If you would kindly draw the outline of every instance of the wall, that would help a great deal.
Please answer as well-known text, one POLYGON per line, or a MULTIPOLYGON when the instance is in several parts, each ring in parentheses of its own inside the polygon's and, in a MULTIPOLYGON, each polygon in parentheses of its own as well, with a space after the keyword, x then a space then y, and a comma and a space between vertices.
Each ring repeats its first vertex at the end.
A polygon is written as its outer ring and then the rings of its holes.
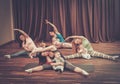
POLYGON ((0 0, 0 45, 4 44, 12 40, 14 40, 13 27, 12 11, 12 0, 0 0))

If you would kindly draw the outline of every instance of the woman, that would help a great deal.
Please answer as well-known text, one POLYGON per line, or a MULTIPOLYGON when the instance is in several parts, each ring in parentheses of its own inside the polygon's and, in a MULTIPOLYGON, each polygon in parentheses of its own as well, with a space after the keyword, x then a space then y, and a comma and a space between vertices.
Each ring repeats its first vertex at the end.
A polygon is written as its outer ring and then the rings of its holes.
POLYGON ((19 37, 22 42, 22 48, 23 46, 24 50, 8 55, 5 55, 6 58, 9 58, 18 56, 22 54, 29 54, 33 49, 37 48, 35 44, 31 38, 23 31, 19 29, 14 29, 14 31, 19 31, 21 34, 19 37))
POLYGON ((57 49, 53 46, 51 46, 45 47, 45 43, 41 43, 42 47, 40 46, 41 47, 37 47, 32 39, 23 31, 18 29, 13 29, 20 32, 24 35, 22 35, 20 36, 20 40, 22 40, 22 46, 25 50, 29 52, 29 55, 32 59, 34 55, 35 56, 36 56, 36 52, 33 51, 40 51, 38 50, 44 51, 51 50, 55 50, 57 49))
POLYGON ((65 42, 63 37, 57 29, 57 27, 53 24, 47 20, 45 20, 46 22, 46 24, 48 24, 52 26, 53 28, 53 30, 49 31, 49 33, 52 38, 52 44, 56 46, 58 48, 62 48, 60 47, 67 48, 72 48, 72 44, 70 43, 65 42))
POLYGON ((75 53, 80 53, 82 57, 86 59, 90 59, 91 58, 90 54, 88 53, 88 50, 83 46, 83 43, 82 40, 79 40, 79 39, 78 40, 77 39, 75 39, 72 41, 72 45, 73 46, 72 48, 75 53), (77 42, 77 44, 75 44, 77 42), (77 41, 78 41, 78 42, 77 41))
POLYGON ((108 59, 115 60, 120 56, 112 56, 102 53, 95 51, 94 50, 91 45, 91 43, 87 40, 89 39, 87 39, 83 36, 70 36, 64 40, 67 40, 71 38, 75 39, 72 41, 72 47, 73 45, 72 49, 73 47, 73 52, 74 50, 76 54, 65 56, 66 59, 75 58, 79 57, 77 58, 82 57, 82 54, 78 51, 80 51, 79 46, 80 48, 81 44, 82 41, 82 46, 83 44, 84 48, 86 48, 89 55, 93 57, 98 57, 108 59))
POLYGON ((27 54, 28 55, 32 58, 34 57, 32 56, 36 56, 36 53, 30 53, 34 50, 42 50, 44 48, 46 50, 54 49, 55 47, 54 46, 44 47, 47 45, 44 43, 39 44, 42 46, 37 47, 32 39, 23 31, 19 29, 14 29, 14 31, 19 31, 21 33, 20 37, 19 37, 22 42, 22 46, 24 50, 8 55, 6 55, 3 57, 9 58, 18 56, 23 54, 27 54))
MULTIPOLYGON (((25 70, 25 72, 28 72, 39 71, 47 69, 53 68, 53 66, 58 66, 63 65, 63 63, 59 62, 55 63, 52 62, 52 58, 53 60, 55 56, 55 53, 59 53, 61 52, 57 51, 52 52, 54 51, 49 51, 49 52, 48 56, 46 53, 47 59, 47 63, 42 65, 38 66, 25 70)), ((80 68, 75 66, 69 62, 65 60, 64 65, 64 68, 68 69, 75 72, 79 73, 85 76, 88 76, 90 74, 84 70, 80 68)), ((58 54, 60 55, 62 54, 58 54)), ((61 57, 62 57, 63 56, 61 56, 61 57)))

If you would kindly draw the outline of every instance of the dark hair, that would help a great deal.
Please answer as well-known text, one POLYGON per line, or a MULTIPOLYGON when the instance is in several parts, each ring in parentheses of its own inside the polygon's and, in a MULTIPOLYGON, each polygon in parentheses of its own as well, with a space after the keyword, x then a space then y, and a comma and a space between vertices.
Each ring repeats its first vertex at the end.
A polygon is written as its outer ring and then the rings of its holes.
POLYGON ((54 53, 59 52, 62 58, 65 60, 65 58, 61 52, 57 50, 52 52, 54 53))
POLYGON ((19 43, 19 47, 22 47, 22 39, 21 41, 20 37, 22 34, 21 33, 17 33, 16 35, 15 33, 15 41, 19 43))
POLYGON ((36 57, 40 58, 39 59, 39 64, 45 64, 47 61, 46 56, 42 56, 40 52, 36 57))
POLYGON ((48 28, 49 33, 50 32, 54 32, 54 29, 52 28, 48 28))

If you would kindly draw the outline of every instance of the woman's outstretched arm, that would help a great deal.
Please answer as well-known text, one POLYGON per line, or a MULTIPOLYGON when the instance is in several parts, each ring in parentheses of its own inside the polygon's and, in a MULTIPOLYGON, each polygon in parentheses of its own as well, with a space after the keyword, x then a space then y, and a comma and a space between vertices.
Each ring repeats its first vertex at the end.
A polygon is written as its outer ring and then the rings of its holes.
POLYGON ((29 35, 22 30, 18 29, 14 29, 14 31, 18 31, 24 35, 25 37, 29 37, 29 35))
POLYGON ((53 27, 55 33, 59 33, 59 32, 56 26, 52 23, 46 19, 45 22, 53 27))
POLYGON ((83 38, 85 36, 69 36, 64 40, 66 41, 72 38, 74 39, 78 38, 79 39, 83 38))
POLYGON ((32 51, 32 53, 40 52, 49 51, 56 51, 58 49, 53 45, 43 48, 37 48, 32 51))

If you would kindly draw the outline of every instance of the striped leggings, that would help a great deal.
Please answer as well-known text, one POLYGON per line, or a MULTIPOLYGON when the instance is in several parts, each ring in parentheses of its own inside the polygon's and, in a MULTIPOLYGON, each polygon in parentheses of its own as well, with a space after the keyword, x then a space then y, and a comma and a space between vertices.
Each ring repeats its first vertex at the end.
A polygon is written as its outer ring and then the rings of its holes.
MULTIPOLYGON (((114 56, 112 56, 102 53, 95 51, 88 51, 88 53, 91 57, 95 57, 107 59, 114 60, 114 57, 113 59, 114 56)), ((80 53, 75 53, 75 54, 64 56, 66 60, 67 59, 80 58, 82 58, 82 54, 80 53)))

